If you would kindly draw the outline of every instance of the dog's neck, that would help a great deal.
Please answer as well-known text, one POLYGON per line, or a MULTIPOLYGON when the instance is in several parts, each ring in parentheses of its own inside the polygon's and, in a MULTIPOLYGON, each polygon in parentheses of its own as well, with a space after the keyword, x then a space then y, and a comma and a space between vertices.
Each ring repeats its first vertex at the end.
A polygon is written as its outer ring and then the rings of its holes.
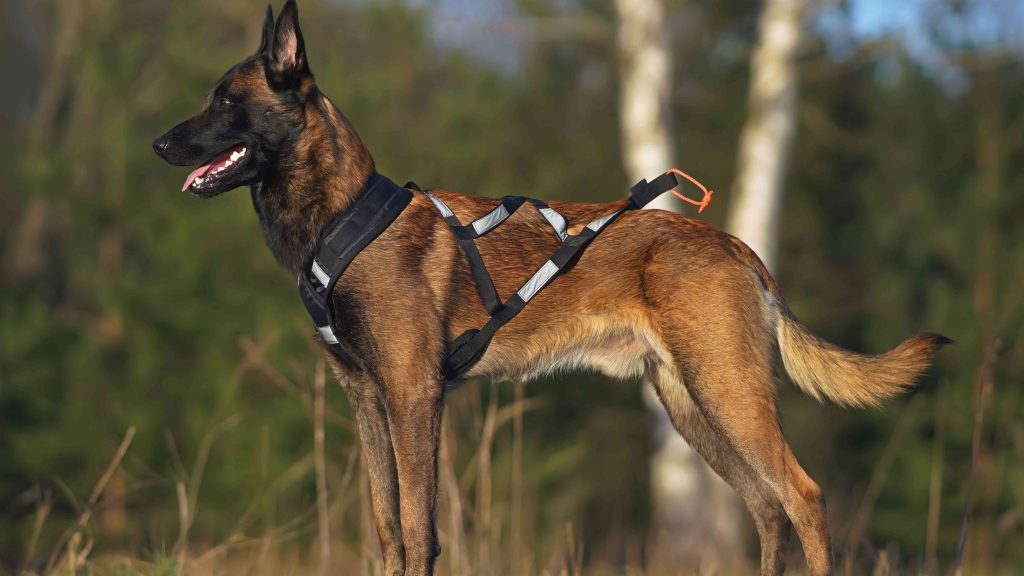
POLYGON ((328 98, 313 88, 304 110, 304 125, 284 152, 272 161, 273 169, 259 182, 252 186, 253 203, 266 236, 267 243, 277 260, 294 274, 298 274, 314 250, 320 233, 333 216, 350 205, 360 195, 375 169, 373 158, 353 127, 328 98))

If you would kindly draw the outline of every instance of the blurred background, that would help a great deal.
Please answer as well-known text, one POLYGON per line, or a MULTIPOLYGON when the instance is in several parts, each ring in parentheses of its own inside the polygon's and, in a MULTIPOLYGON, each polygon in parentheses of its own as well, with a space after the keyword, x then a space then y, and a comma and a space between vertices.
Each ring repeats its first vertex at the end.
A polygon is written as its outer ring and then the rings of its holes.
MULTIPOLYGON (((546 199, 608 201, 623 197, 632 183, 678 165, 717 191, 700 218, 750 241, 775 274, 793 310, 814 332, 844 347, 880 353, 918 330, 940 331, 956 340, 913 394, 868 412, 821 406, 783 382, 779 387, 781 422, 798 458, 826 495, 838 570, 843 573, 1024 573, 1024 349, 1020 338, 1024 307, 1024 6, 1014 0, 458 0, 360 1, 302 0, 299 13, 317 83, 355 123, 385 175, 476 195, 524 194, 546 199)), ((0 461, 0 573, 375 573, 381 569, 355 430, 344 395, 325 373, 291 277, 270 257, 246 190, 203 202, 177 192, 186 171, 165 166, 150 151, 150 140, 197 109, 217 77, 257 47, 264 4, 257 1, 0 0, 0 461)), ((471 383, 448 397, 441 462, 440 574, 725 574, 757 572, 757 540, 748 514, 644 400, 643 385, 578 375, 535 382, 471 383)), ((805 568, 794 534, 789 565, 798 574, 805 568)))

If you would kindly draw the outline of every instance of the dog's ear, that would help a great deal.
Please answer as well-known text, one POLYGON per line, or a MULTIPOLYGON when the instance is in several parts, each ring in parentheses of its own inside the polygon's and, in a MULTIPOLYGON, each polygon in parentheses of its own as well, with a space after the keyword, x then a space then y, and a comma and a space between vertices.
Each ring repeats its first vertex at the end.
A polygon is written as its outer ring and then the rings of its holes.
POLYGON ((274 34, 274 21, 272 5, 268 4, 262 30, 261 41, 258 49, 256 52, 257 55, 266 54, 270 47, 274 34))
POLYGON ((295 0, 288 0, 279 14, 276 22, 273 39, 268 55, 268 63, 271 77, 276 83, 286 86, 295 86, 309 72, 303 40, 298 20, 298 12, 295 0))

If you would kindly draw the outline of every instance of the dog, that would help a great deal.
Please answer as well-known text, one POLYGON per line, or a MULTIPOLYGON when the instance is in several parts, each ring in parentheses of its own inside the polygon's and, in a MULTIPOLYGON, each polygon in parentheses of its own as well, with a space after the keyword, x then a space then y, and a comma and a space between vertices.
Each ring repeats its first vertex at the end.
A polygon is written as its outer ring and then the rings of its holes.
MULTIPOLYGON (((874 406, 909 389, 949 338, 922 333, 877 356, 843 350, 812 335, 789 310, 776 283, 754 252, 737 238, 681 215, 659 210, 631 210, 609 226, 575 264, 497 333, 488 351, 466 376, 499 379, 527 379, 564 369, 593 369, 617 378, 645 377, 654 387, 678 431, 741 496, 754 519, 760 542, 761 574, 782 574, 791 526, 796 528, 811 574, 831 574, 833 562, 822 491, 798 464, 779 427, 774 386, 779 363, 799 388, 820 402, 827 399, 844 406, 874 406), (700 299, 680 298, 679 294, 701 294, 700 299)), ((432 575, 439 549, 436 532, 437 458, 445 385, 439 366, 446 344, 466 330, 483 324, 489 316, 477 297, 469 265, 450 230, 428 198, 418 193, 402 214, 354 260, 333 292, 336 336, 350 354, 342 358, 322 346, 354 412, 371 486, 372 505, 387 575, 432 575)), ((201 166, 189 175, 183 189, 203 199, 247 185, 269 247, 280 264, 297 276, 310 258, 322 229, 360 195, 376 168, 371 154, 347 119, 318 88, 308 63, 295 0, 288 0, 276 19, 268 5, 259 50, 229 70, 208 93, 200 112, 153 141, 155 152, 173 166, 201 166)), ((500 294, 512 294, 560 245, 539 212, 524 208, 476 243, 500 294)), ((625 206, 625 202, 605 204, 550 202, 570 222, 570 235, 590 221, 625 206)), ((433 190, 464 222, 492 210, 499 201, 433 190)))

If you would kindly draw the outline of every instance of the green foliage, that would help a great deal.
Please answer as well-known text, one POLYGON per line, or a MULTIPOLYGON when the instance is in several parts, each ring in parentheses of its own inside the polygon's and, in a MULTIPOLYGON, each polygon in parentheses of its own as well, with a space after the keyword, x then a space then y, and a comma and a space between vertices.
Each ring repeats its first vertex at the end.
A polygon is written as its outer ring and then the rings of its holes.
MULTIPOLYGON (((127 427, 139 431, 96 519, 97 554, 124 552, 158 560, 108 572, 172 574, 179 527, 178 482, 197 500, 189 541, 207 549, 239 533, 252 538, 288 526, 287 542, 309 542, 314 495, 308 394, 317 358, 293 282, 269 256, 245 190, 204 202, 176 193, 183 175, 159 162, 149 150, 150 139, 197 108, 213 80, 257 45, 261 8, 240 0, 216 4, 112 0, 63 4, 15 2, 1 40, 8 82, 0 106, 0 256, 0 571, 20 567, 31 537, 35 510, 47 493, 54 501, 32 565, 42 565, 64 527, 72 524, 127 427), (10 34, 20 22, 30 34, 10 34)), ((1024 466, 1021 415, 1024 213, 1024 65, 994 48, 956 62, 966 81, 953 89, 897 48, 883 59, 869 42, 841 56, 816 37, 801 70, 800 125, 789 174, 778 277, 793 310, 820 335, 849 348, 877 352, 922 329, 944 332, 958 341, 922 385, 920 409, 908 417, 905 399, 872 413, 819 406, 782 385, 782 422, 798 456, 828 496, 837 550, 900 420, 914 418, 879 491, 867 538, 869 553, 890 546, 908 570, 923 564, 936 430, 945 429, 938 556, 945 566, 955 553, 971 465, 977 381, 990 383, 974 490, 971 552, 974 564, 996 572, 1023 565, 1024 466), (940 394, 949 410, 937 412, 940 394)), ((620 165, 613 13, 608 2, 585 2, 578 9, 608 25, 606 37, 530 42, 509 70, 442 46, 431 27, 431 4, 303 2, 303 28, 317 81, 357 126, 386 175, 468 193, 601 201, 622 197, 627 187, 620 165)), ((564 548, 565 524, 572 521, 589 557, 620 567, 647 538, 647 421, 637 387, 577 376, 529 385, 528 395, 544 405, 526 414, 523 428, 524 540, 535 566, 544 566, 564 548)), ((680 164, 719 191, 706 220, 723 224, 738 135, 743 123, 754 12, 750 3, 699 1, 680 8, 704 24, 674 41, 676 88, 672 103, 680 164)), ((353 430, 342 395, 329 386, 328 469, 337 528, 357 557, 364 524, 353 430)), ((488 388, 470 386, 451 397, 448 424, 459 483, 472 486, 488 388)), ((510 422, 496 432, 493 465, 495 518, 510 519, 516 471, 510 422)), ((551 15, 552 7, 520 1, 522 13, 551 15)), ((500 405, 511 403, 511 388, 503 386, 500 405)), ((857 549, 858 561, 871 566, 872 556, 857 549)))

